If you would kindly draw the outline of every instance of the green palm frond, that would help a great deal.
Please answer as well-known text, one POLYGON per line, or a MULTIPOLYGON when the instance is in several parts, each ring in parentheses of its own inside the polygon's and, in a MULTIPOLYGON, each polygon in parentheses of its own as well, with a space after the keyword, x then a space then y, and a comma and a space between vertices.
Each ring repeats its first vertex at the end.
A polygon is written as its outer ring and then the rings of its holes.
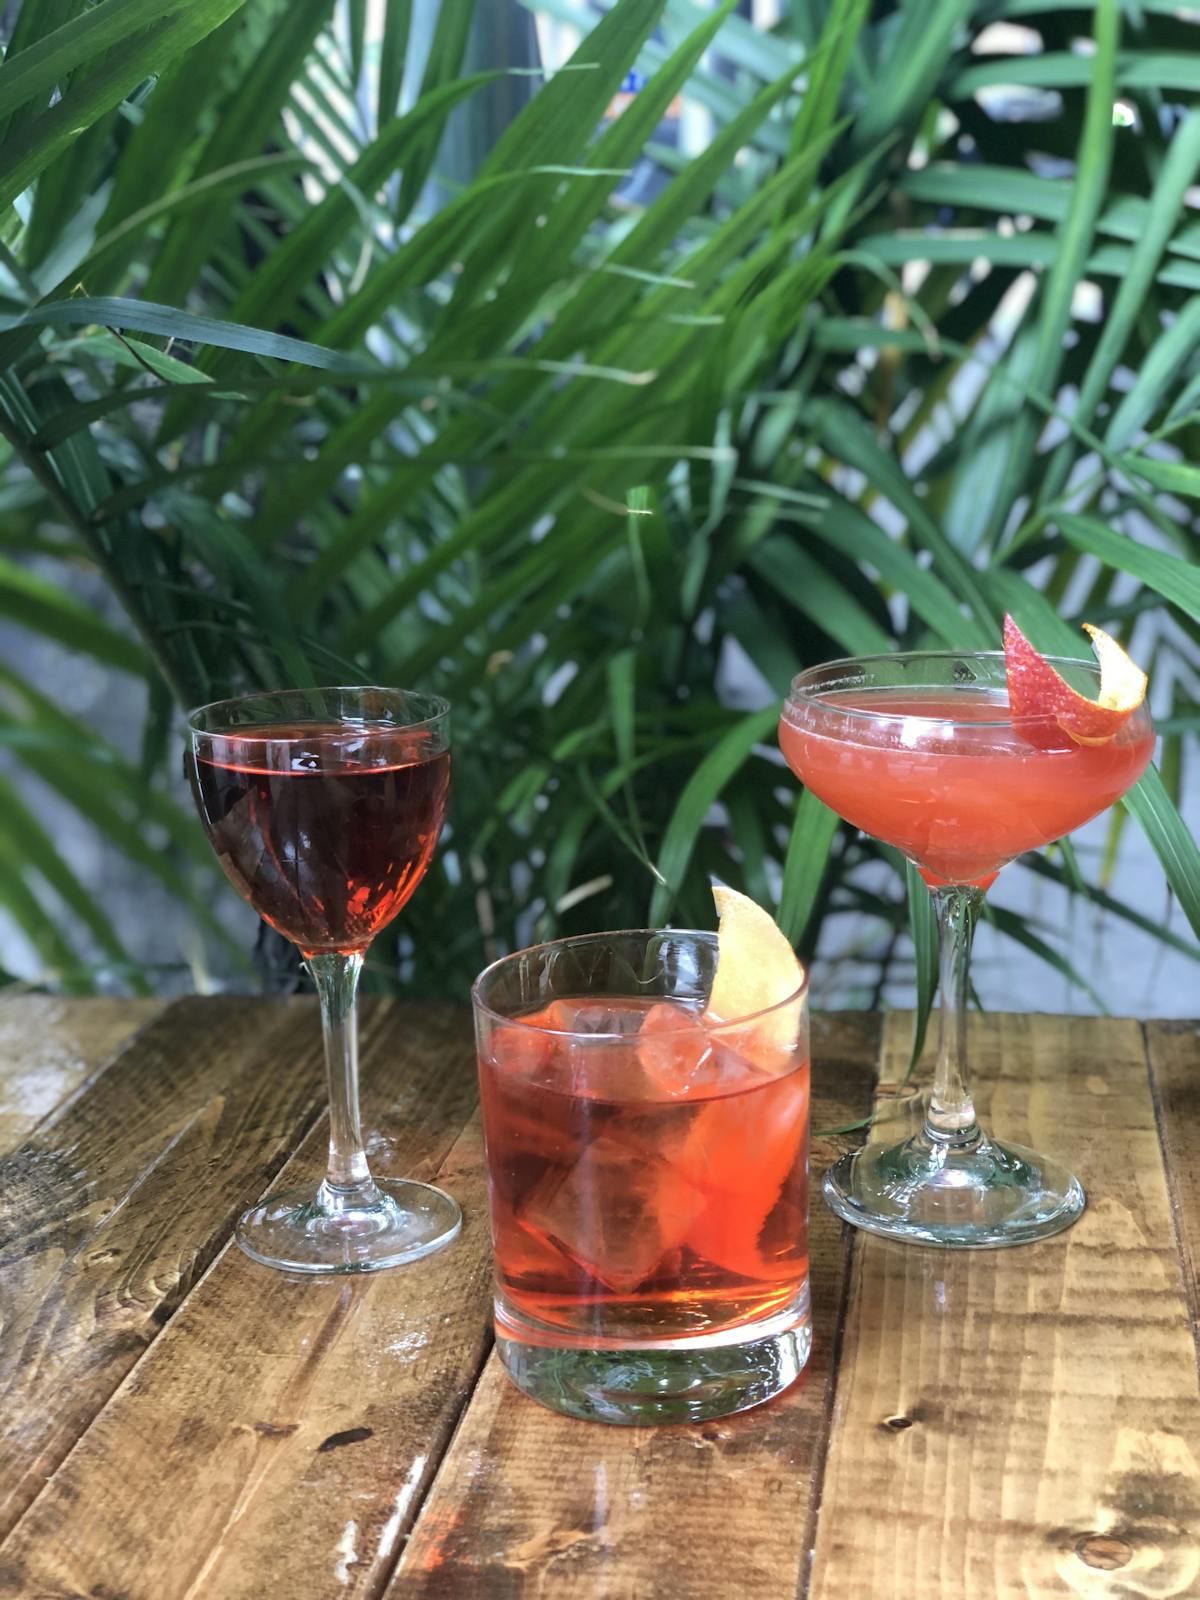
MULTIPOLYGON (((9 523, 0 557, 0 617, 152 687, 142 765, 99 745, 18 678, 0 683, 0 737, 8 754, 211 926, 214 873, 165 783, 170 704, 312 678, 422 679, 455 699, 457 793, 449 846, 404 920, 394 955, 429 988, 459 993, 490 949, 585 926, 710 919, 710 875, 778 899, 787 928, 811 950, 828 912, 884 903, 863 877, 882 859, 786 782, 773 755, 773 713, 734 707, 724 687, 730 655, 750 662, 776 697, 800 666, 852 650, 994 646, 1007 609, 1047 648, 1076 650, 1076 613, 1112 624, 1150 659, 1170 709, 1163 765, 1129 800, 1194 928, 1200 931, 1200 859, 1175 806, 1197 727, 1196 456, 1200 418, 1200 223, 1191 204, 1200 160, 1200 80, 1183 46, 1196 30, 1173 6, 954 0, 792 2, 771 31, 697 0, 529 3, 582 24, 576 58, 538 80, 496 63, 501 11, 462 0, 389 4, 379 39, 357 0, 104 0, 92 7, 24 0, 0 72, 0 488, 9 523), (711 139, 689 159, 662 144, 664 121, 680 94, 711 119, 711 139), (104 575, 129 626, 101 622, 71 595, 70 574, 81 561, 104 575), (1009 57, 976 48, 994 23, 1019 21, 1028 53, 1009 57), (475 171, 463 128, 506 114, 475 171), (616 118, 609 105, 634 67, 646 84, 616 118), (171 847, 145 845, 149 818, 171 847)), ((124 958, 121 941, 44 836, 22 854, 19 786, 0 789, 5 905, 53 976, 124 958)), ((929 918, 912 907, 924 1011, 932 982, 929 918)), ((1062 877, 1114 916, 1142 915, 1067 871, 1062 877)), ((1029 929, 1027 946, 1065 958, 1029 929)))

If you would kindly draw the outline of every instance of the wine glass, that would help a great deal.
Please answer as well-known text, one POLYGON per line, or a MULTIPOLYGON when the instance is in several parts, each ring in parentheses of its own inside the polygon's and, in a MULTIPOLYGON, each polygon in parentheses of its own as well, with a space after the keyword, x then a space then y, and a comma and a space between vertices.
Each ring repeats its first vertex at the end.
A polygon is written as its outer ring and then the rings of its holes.
MULTIPOLYGON (((1114 737, 1102 743, 1074 743, 1052 718, 1011 718, 1003 653, 917 652, 838 660, 795 677, 780 725, 780 744, 792 770, 811 791, 847 821, 900 849, 919 868, 932 893, 941 938, 940 1038, 936 1074, 921 1133, 897 1144, 872 1143, 840 1160, 825 1177, 825 1194, 834 1212, 874 1233, 949 1245, 996 1246, 1038 1239, 1071 1225, 1085 1205, 1082 1187, 1064 1166, 1031 1150, 994 1139, 979 1127, 967 1083, 966 1007, 970 942, 985 892, 1006 863, 1075 829, 1119 799, 1140 777, 1151 758, 1155 736, 1144 705, 1133 713, 1114 737)), ((1094 699, 1099 691, 1099 671, 1092 663, 1050 658, 1071 687, 1094 699)))
POLYGON ((319 1190, 275 1193, 242 1215, 236 1236, 245 1253, 266 1265, 306 1273, 366 1272, 416 1259, 449 1243, 461 1228, 461 1213, 454 1199, 426 1183, 372 1178, 363 1146, 358 1093, 356 990, 367 947, 409 899, 429 866, 441 829, 450 781, 449 705, 435 696, 384 687, 333 687, 254 694, 206 705, 191 713, 189 774, 198 810, 220 864, 234 886, 267 922, 299 947, 318 991, 323 1025, 330 1114, 328 1169, 319 1190))

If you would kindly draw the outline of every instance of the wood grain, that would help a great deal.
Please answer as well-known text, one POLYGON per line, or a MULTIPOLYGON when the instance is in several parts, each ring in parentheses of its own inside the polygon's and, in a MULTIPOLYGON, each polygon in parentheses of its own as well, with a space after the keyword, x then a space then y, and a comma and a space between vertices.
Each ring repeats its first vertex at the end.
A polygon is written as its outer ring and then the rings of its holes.
POLYGON ((112 1065, 0 1162, 0 1408, 0 1533, 11 1526, 228 1237, 239 1210, 259 1195, 321 1104, 320 1044, 316 1010, 308 1001, 186 1000, 163 1011, 112 1065))
POLYGON ((1174 1020, 1148 1023, 1145 1028, 1148 1055, 1184 1279, 1200 1364, 1200 1290, 1197 1279, 1200 1268, 1200 1022, 1174 1020))
MULTIPOLYGON (((777 1401, 742 1416, 700 1426, 618 1429, 563 1419, 517 1393, 493 1355, 386 1594, 393 1600, 511 1600, 517 1597, 648 1600, 779 1600, 794 1593, 806 1560, 825 1438, 844 1274, 845 1244, 841 1227, 818 1201, 813 1210, 814 1353, 804 1380, 777 1401)), ((844 1016, 817 1020, 814 1030, 814 1120, 817 1127, 843 1123, 865 1115, 878 1039, 874 1020, 844 1016)), ((821 1170, 846 1143, 844 1138, 815 1141, 814 1166, 821 1170)))
MULTIPOLYGON (((465 1233, 451 1249, 406 1268, 360 1279, 297 1279, 256 1265, 232 1245, 222 1254, 0 1550, 0 1595, 121 1596, 123 1600, 236 1600, 377 1594, 476 1377, 489 1340, 490 1262, 469 1013, 463 1008, 399 1007, 375 1015, 364 1060, 364 1105, 377 1171, 439 1177, 465 1204, 465 1233)), ((316 1185, 323 1169, 325 1134, 322 1122, 278 1179, 316 1185)))
POLYGON ((0 1156, 17 1147, 33 1128, 77 1091, 87 1079, 166 1006, 157 1000, 95 998, 80 999, 28 994, 10 994, 0 997, 0 1156))
MULTIPOLYGON (((468 1015, 464 1008, 373 1007, 364 1024, 365 1107, 377 1169, 437 1177, 464 1201, 468 1225, 455 1248, 401 1271, 325 1284, 258 1268, 227 1243, 236 1212, 271 1182, 317 1181, 325 1143, 317 1018, 307 1002, 190 1001, 157 1015, 81 1002, 22 1031, 18 1001, 0 1001, 0 1040, 24 1074, 41 1037, 70 1024, 59 1091, 30 1079, 0 1172, 0 1487, 13 1529, 0 1550, 0 1596, 35 1600, 334 1600, 790 1600, 1029 1600, 1200 1597, 1200 1397, 1191 1332, 1200 1208, 1200 1037, 1191 1025, 1011 1017, 972 1019, 978 1091, 998 1128, 1072 1162, 1089 1190, 1090 1209, 1072 1232, 1039 1246, 983 1253, 910 1249, 843 1233, 813 1193, 814 1356, 805 1381, 770 1406, 718 1424, 624 1431, 562 1419, 520 1396, 489 1359, 489 1256, 468 1015), (148 1025, 114 1060, 130 1016, 148 1025)), ((878 1024, 842 1016, 816 1024, 815 1121, 851 1122, 868 1101, 878 1024)), ((909 1018, 893 1016, 885 1029, 879 1109, 900 1133, 915 1106, 894 1088, 907 1057, 909 1018)), ((815 1143, 818 1170, 848 1140, 815 1143)))
MULTIPOLYGON (((901 1246, 861 1236, 858 1240, 809 1600, 977 1600, 1080 1596, 1197 1596, 1200 1588, 1200 1395, 1141 1030, 1137 1023, 1085 1018, 991 1016, 971 1019, 974 1074, 980 1105, 998 1130, 1072 1163, 1089 1193, 1089 1209, 1072 1231, 1044 1243, 1001 1251, 959 1252, 901 1246)), ((908 1039, 908 1019, 890 1018, 885 1037, 883 1075, 898 1074, 908 1039)))

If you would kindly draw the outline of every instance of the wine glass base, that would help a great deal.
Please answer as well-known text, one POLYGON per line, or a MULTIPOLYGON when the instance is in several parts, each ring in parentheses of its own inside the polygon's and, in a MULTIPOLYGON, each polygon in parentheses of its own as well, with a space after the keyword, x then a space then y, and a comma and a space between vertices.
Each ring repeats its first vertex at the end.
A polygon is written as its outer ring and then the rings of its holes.
POLYGON ((446 1246, 460 1233, 463 1215, 455 1199, 433 1186, 410 1180, 376 1180, 380 1203, 334 1212, 324 1210, 312 1190, 286 1190, 272 1195, 243 1214, 236 1228, 237 1243, 256 1262, 282 1270, 308 1274, 347 1274, 371 1272, 417 1260, 446 1246))
POLYGON ((1077 1179, 1062 1165, 1027 1148, 980 1136, 975 1142, 960 1146, 939 1144, 920 1134, 898 1144, 871 1144, 844 1157, 824 1175, 824 1193, 831 1210, 854 1226, 895 1240, 962 1248, 992 1248, 1026 1243, 1051 1236, 1070 1226, 1083 1212, 1087 1200, 1077 1179))

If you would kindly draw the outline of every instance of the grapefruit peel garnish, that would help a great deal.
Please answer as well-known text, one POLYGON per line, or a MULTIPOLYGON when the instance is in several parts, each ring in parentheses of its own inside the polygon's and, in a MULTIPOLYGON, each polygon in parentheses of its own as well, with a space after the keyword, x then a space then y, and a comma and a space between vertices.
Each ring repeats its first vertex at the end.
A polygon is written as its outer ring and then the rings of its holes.
POLYGON ((1145 699, 1148 679, 1114 638, 1094 625, 1084 623, 1100 667, 1100 696, 1094 701, 1074 690, 1048 660, 1027 639, 1010 615, 1004 619, 1004 649, 1010 710, 1018 732, 1029 742, 1045 749, 1061 746, 1055 727, 1079 745, 1101 745, 1112 740, 1145 699))
POLYGON ((714 885, 713 892, 719 916, 717 969, 704 1018, 711 1023, 735 1023, 744 1018, 754 1019, 737 1032, 744 1043, 761 1045, 765 1055, 792 1054, 800 1040, 803 1001, 799 993, 805 981, 805 973, 788 940, 769 913, 743 894, 721 885, 714 885), (794 1004, 783 1004, 795 995, 794 1004))

